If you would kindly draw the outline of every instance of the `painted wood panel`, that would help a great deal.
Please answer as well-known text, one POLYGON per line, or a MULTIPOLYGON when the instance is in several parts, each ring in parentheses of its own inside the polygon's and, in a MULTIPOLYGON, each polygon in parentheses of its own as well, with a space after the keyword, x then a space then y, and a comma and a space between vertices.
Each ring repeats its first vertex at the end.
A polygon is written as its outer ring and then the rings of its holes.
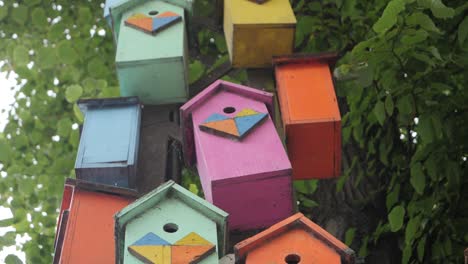
POLYGON ((114 228, 113 215, 130 203, 134 199, 107 194, 76 189, 74 193, 66 232, 63 244, 62 256, 60 263, 115 263, 114 232, 114 228))
POLYGON ((116 60, 117 72, 122 96, 138 96, 143 103, 152 105, 185 102, 188 96, 187 67, 187 43, 184 20, 184 9, 180 7, 161 1, 150 1, 139 3, 126 9, 122 14, 117 45, 116 60), (146 16, 155 17, 165 12, 171 12, 182 16, 182 21, 177 22, 158 32, 154 35, 146 33, 129 26, 125 25, 125 21, 130 17, 136 14, 142 14, 146 16), (150 15, 154 12, 157 15, 150 15))
POLYGON ((294 179, 330 178, 341 176, 341 118, 335 93, 332 76, 328 62, 320 56, 316 57, 308 55, 300 56, 296 55, 289 57, 285 56, 274 59, 277 63, 275 71, 279 99, 287 142, 288 153, 292 163, 294 179))
POLYGON ((296 20, 291 6, 288 0, 270 0, 262 4, 258 4, 251 1, 226 0, 224 4, 224 29, 227 45, 233 67, 250 67, 254 68, 269 67, 273 56, 292 54, 294 46, 294 40, 296 20))
POLYGON ((262 232, 235 245, 235 255, 236 263, 252 264, 263 263, 281 264, 286 263, 348 264, 354 263, 355 257, 354 251, 320 227, 305 217, 300 212, 274 225, 262 232))
POLYGON ((230 230, 248 230, 267 226, 277 220, 293 214, 291 179, 291 166, 284 148, 270 116, 272 112, 272 95, 246 87, 226 82, 217 82, 192 99, 181 108, 181 113, 183 120, 184 141, 186 154, 191 155, 191 148, 195 148, 196 164, 206 199, 230 214, 230 230), (269 114, 262 123, 252 129, 244 138, 235 140, 222 136, 209 133, 200 129, 199 125, 213 114, 219 114, 229 118, 239 115, 244 109, 251 109, 256 112, 269 114), (246 204, 250 205, 247 213, 244 211, 246 204))

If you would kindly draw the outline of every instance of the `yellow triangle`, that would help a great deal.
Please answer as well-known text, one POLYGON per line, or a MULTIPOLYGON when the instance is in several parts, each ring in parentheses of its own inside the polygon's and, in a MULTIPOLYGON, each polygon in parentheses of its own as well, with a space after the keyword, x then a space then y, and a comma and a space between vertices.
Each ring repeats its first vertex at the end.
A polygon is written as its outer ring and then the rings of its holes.
POLYGON ((236 117, 250 116, 251 115, 259 114, 259 113, 252 109, 248 108, 244 109, 237 114, 236 117))
POLYGON ((162 264, 171 264, 171 246, 144 246, 137 245, 133 246, 129 246, 128 249, 130 253, 141 261, 145 263, 162 264))
POLYGON ((177 245, 188 245, 186 246, 193 245, 214 245, 193 231, 186 236, 181 239, 174 244, 177 245))

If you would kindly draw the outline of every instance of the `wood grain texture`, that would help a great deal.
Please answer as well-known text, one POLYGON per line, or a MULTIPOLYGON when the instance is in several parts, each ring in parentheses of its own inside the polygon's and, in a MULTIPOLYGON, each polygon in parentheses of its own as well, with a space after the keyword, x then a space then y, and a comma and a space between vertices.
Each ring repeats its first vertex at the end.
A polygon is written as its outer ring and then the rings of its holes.
POLYGON ((81 189, 75 189, 72 199, 70 213, 63 243, 61 257, 59 263, 115 263, 114 244, 114 238, 113 234, 114 228, 113 219, 113 215, 131 202, 133 199, 119 196, 89 191, 81 189))
POLYGON ((182 240, 194 232, 198 234, 211 244, 216 246, 216 251, 205 258, 200 263, 208 264, 215 263, 221 256, 225 254, 227 239, 227 214, 218 208, 171 181, 169 181, 153 191, 142 197, 119 212, 115 216, 116 253, 117 263, 139 263, 137 258, 133 257, 126 249, 143 236, 149 232, 153 233, 173 245, 182 240), (168 231, 165 227, 168 223, 173 227, 172 231, 168 231))
POLYGON ((271 66, 271 60, 273 56, 283 55, 292 53, 294 46, 294 40, 296 20, 291 6, 288 0, 271 0, 262 4, 258 4, 251 1, 246 1, 226 0, 224 4, 224 30, 227 45, 233 67, 240 67, 259 68, 271 66))
POLYGON ((335 93, 332 77, 326 56, 315 56, 303 57, 293 56, 288 64, 286 57, 279 58, 275 70, 279 100, 282 114, 282 119, 286 135, 288 152, 293 168, 293 176, 295 180, 308 179, 320 179, 337 177, 341 175, 341 118, 335 93))
POLYGON ((285 259, 288 255, 296 255, 300 257, 300 263, 321 263, 326 264, 330 263, 343 264, 350 264, 355 262, 355 256, 352 250, 320 227, 299 213, 298 213, 278 223, 258 234, 235 245, 235 253, 236 263, 254 264, 259 263, 268 263, 281 264, 286 262, 285 259))
MULTIPOLYGON (((122 13, 119 36, 117 44, 116 59, 116 63, 117 73, 120 85, 120 91, 122 96, 138 96, 144 104, 154 105, 186 102, 188 95, 188 88, 187 65, 188 60, 187 41, 185 23, 175 23, 154 35, 149 34, 124 25, 127 19, 137 13, 149 14, 152 11, 157 11, 161 14, 168 12, 176 13, 185 20, 184 9, 178 6, 162 1, 153 1, 141 2, 128 8, 122 13)), ((162 21, 170 18, 158 18, 162 21)))
POLYGON ((181 115, 185 121, 190 115, 190 121, 183 123, 186 140, 190 138, 195 146, 197 167, 206 199, 230 213, 230 229, 248 230, 267 226, 277 220, 292 215, 292 205, 291 170, 289 160, 273 123, 270 115, 241 141, 235 141, 201 131, 198 126, 213 113, 221 113, 226 116, 232 118, 244 109, 248 108, 261 113, 271 113, 272 105, 272 94, 224 82, 216 83, 181 107, 181 115), (236 110, 230 114, 223 111, 226 107, 232 107, 236 110), (269 97, 265 105, 265 96, 269 97), (249 209, 244 211, 246 204, 249 209), (222 85, 229 88, 222 89, 222 85), (247 96, 250 94, 258 96, 247 96))

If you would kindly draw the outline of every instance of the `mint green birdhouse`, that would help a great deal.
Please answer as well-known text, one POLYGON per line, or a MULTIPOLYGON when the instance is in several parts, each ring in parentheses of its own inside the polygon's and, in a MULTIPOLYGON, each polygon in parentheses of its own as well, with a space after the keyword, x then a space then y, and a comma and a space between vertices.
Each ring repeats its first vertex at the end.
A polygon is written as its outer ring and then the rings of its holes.
POLYGON ((172 181, 169 181, 127 206, 114 216, 115 224, 116 263, 123 264, 156 263, 188 263, 211 264, 216 263, 226 253, 227 239, 227 213, 187 190, 172 181))
POLYGON ((188 56, 185 17, 185 10, 181 6, 163 1, 150 1, 135 0, 122 2, 110 7, 110 12, 117 46, 116 63, 117 74, 120 84, 120 91, 122 96, 138 96, 143 104, 155 105, 185 102, 188 97, 188 79, 187 68, 188 56))

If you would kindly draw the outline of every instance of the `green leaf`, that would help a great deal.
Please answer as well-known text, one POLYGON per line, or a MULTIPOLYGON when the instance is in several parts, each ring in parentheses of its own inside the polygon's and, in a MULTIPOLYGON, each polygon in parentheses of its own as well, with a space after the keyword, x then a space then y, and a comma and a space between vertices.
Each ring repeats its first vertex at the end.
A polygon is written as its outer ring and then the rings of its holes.
POLYGON ((421 12, 416 12, 408 17, 406 21, 407 25, 418 25, 422 28, 428 31, 431 31, 439 33, 440 31, 429 16, 421 12))
POLYGON ((23 264, 23 263, 19 258, 18 256, 12 254, 8 255, 5 259, 5 263, 8 264, 23 264))
POLYGON ((458 28, 458 41, 461 47, 463 44, 468 35, 468 16, 466 16, 460 24, 458 28))
POLYGON ((38 66, 45 69, 52 68, 57 61, 56 58, 56 54, 55 49, 53 49, 49 47, 43 47, 39 49, 37 53, 37 60, 38 66))
POLYGON ((425 237, 421 239, 418 243, 417 248, 417 253, 418 259, 421 263, 424 259, 424 255, 426 243, 426 235, 425 237))
POLYGON ((383 102, 382 101, 378 101, 374 108, 373 112, 377 118, 378 121, 382 127, 385 121, 386 116, 385 111, 385 107, 383 102))
POLYGON ((431 143, 434 138, 434 128, 431 117, 427 115, 423 116, 419 116, 419 122, 416 130, 418 134, 424 143, 431 143))
POLYGON ((417 216, 410 219, 407 224, 405 232, 405 240, 406 244, 411 245, 411 244, 415 238, 416 232, 418 231, 420 224, 421 220, 420 216, 417 216))
POLYGON ((193 83, 202 77, 205 71, 205 65, 200 62, 202 61, 196 60, 194 62, 189 65, 189 83, 191 84, 193 83))
POLYGON ((189 188, 188 188, 190 192, 195 193, 193 194, 198 195, 199 191, 197 185, 195 184, 189 184, 189 188))
POLYGON ((402 227, 405 214, 405 210, 403 206, 399 205, 399 206, 394 207, 389 214, 388 217, 389 222, 391 229, 392 232, 396 232, 400 230, 402 227))
POLYGON ((388 194, 387 193, 386 200, 386 206, 388 211, 390 211, 390 210, 398 201, 400 189, 400 184, 396 184, 392 191, 388 194))
POLYGON ((413 103, 412 96, 408 94, 398 99, 397 104, 397 109, 399 110, 400 114, 404 114, 409 115, 413 113, 413 106, 412 101, 413 103))
POLYGON ((13 61, 16 65, 21 66, 23 66, 29 63, 30 62, 29 53, 28 49, 25 47, 21 45, 19 45, 15 47, 13 54, 13 61))
POLYGON ((388 116, 392 116, 394 108, 394 103, 391 95, 387 95, 386 99, 385 100, 385 109, 388 115, 388 116))
POLYGON ((413 45, 415 44, 423 41, 426 40, 429 35, 425 30, 419 29, 413 34, 409 35, 405 35, 401 38, 401 42, 404 44, 409 45, 413 45))
POLYGON ((5 6, 0 6, 0 21, 1 21, 6 17, 8 16, 9 12, 9 6, 7 5, 3 5, 5 6))
POLYGON ((73 109, 74 114, 77 119, 81 124, 84 120, 84 118, 83 114, 77 104, 74 104, 73 109))
POLYGON ((352 243, 354 239, 356 231, 356 228, 350 228, 346 231, 345 236, 345 244, 349 246, 351 246, 352 243))
POLYGON ((69 64, 73 64, 74 62, 78 60, 79 56, 72 46, 71 41, 65 40, 63 40, 58 44, 57 49, 57 54, 59 58, 60 59, 61 59, 63 63, 69 64))
POLYGON ((416 162, 418 163, 414 163, 411 167, 411 175, 410 182, 411 184, 418 194, 422 195, 424 192, 425 187, 426 183, 425 174, 424 176, 423 168, 420 162, 416 162))
POLYGON ((411 246, 410 245, 406 245, 403 250, 402 257, 402 259, 401 264, 406 264, 408 263, 411 256, 412 250, 411 246))
POLYGON ((11 17, 13 21, 20 25, 24 25, 26 22, 28 18, 28 8, 22 4, 21 4, 17 7, 12 9, 11 17))
POLYGON ((393 0, 389 2, 389 3, 386 7, 382 15, 378 20, 373 26, 373 30, 378 33, 384 33, 394 26, 396 24, 399 13, 406 9, 405 8, 406 2, 403 0, 393 0))
POLYGON ((57 124, 57 132, 59 136, 64 137, 68 137, 68 134, 69 136, 71 130, 72 124, 71 120, 68 118, 62 118, 57 124))
POLYGON ((46 13, 44 9, 42 8, 34 8, 34 9, 31 13, 32 22, 36 28, 43 29, 45 29, 48 25, 48 23, 46 13))
POLYGON ((83 92, 83 90, 81 86, 79 85, 72 85, 66 88, 65 96, 66 100, 70 103, 73 103, 77 101, 81 96, 83 92))
POLYGON ((455 14, 455 10, 446 6, 445 5, 441 0, 430 0, 431 2, 431 6, 430 8, 433 14, 436 18, 443 18, 441 19, 449 18, 453 17, 455 14))

